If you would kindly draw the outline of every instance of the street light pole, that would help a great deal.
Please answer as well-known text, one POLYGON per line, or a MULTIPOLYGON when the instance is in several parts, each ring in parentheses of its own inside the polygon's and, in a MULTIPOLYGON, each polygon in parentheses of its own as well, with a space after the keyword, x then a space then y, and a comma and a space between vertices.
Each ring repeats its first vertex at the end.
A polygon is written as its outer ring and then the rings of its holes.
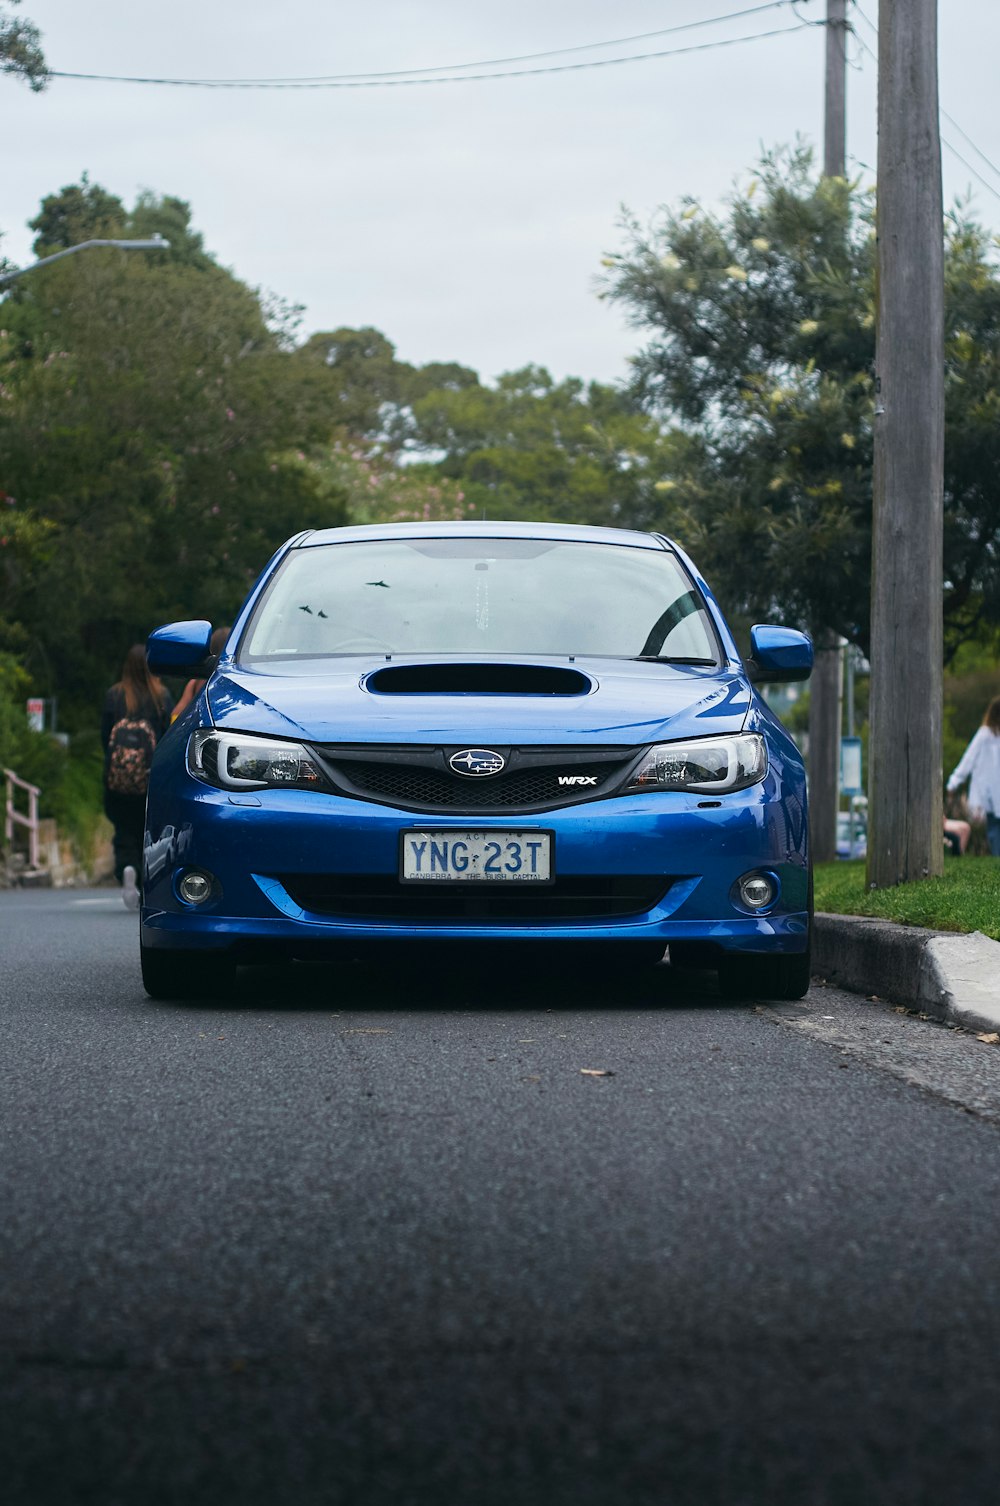
POLYGON ((125 250, 160 250, 169 249, 170 243, 159 234, 149 239, 94 239, 74 245, 40 259, 26 267, 0 274, 0 287, 5 286, 25 274, 63 258, 89 248, 106 247, 114 247, 125 250))

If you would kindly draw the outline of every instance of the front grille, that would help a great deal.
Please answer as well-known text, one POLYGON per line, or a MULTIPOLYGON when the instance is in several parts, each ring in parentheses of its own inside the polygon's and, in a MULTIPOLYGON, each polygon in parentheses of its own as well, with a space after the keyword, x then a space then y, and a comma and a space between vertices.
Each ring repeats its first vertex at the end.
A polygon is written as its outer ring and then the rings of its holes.
POLYGON ((342 794, 419 812, 478 813, 536 812, 568 805, 614 792, 635 756, 634 748, 502 748, 508 766, 502 773, 486 778, 472 778, 452 772, 447 759, 459 749, 409 746, 395 748, 317 747, 331 781, 342 794))
POLYGON ((298 875, 278 876, 291 898, 305 910, 316 914, 359 919, 449 923, 461 922, 533 920, 544 923, 622 918, 646 913, 660 902, 675 879, 661 875, 617 876, 563 876, 548 886, 505 884, 472 887, 461 884, 402 885, 394 877, 377 875, 298 875))
POLYGON ((356 789, 374 797, 409 807, 418 806, 439 810, 503 810, 526 807, 572 798, 574 791, 593 795, 607 779, 609 771, 605 764, 574 765, 572 776, 594 778, 599 782, 593 786, 560 786, 555 769, 528 768, 480 781, 418 768, 381 764, 353 763, 350 768, 350 777, 356 789))

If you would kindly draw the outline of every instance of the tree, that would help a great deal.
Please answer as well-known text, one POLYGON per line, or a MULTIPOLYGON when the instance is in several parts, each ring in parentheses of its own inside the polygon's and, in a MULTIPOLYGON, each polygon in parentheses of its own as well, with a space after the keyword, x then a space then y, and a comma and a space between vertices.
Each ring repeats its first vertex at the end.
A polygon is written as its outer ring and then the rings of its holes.
POLYGON ((948 217, 945 262, 945 473, 944 477, 945 657, 949 664, 962 643, 975 641, 1000 621, 1000 495, 995 480, 1000 464, 1000 281, 996 269, 996 238, 959 211, 948 217))
POLYGON ((617 389, 572 378, 557 382, 544 368, 531 366, 501 376, 493 387, 457 375, 448 385, 419 394, 412 403, 411 454, 441 454, 430 468, 439 475, 460 485, 476 516, 538 518, 643 527, 658 509, 655 488, 672 454, 672 441, 657 421, 645 415, 617 389))
POLYGON ((214 257, 205 251, 202 234, 193 229, 191 222, 191 209, 188 203, 174 196, 158 196, 147 190, 142 190, 124 223, 124 234, 137 239, 147 239, 158 235, 169 242, 169 251, 148 254, 204 271, 217 266, 214 257))
MULTIPOLYGON (((30 22, 7 14, 5 5, 0 11, 0 72, 24 79, 33 91, 38 92, 46 87, 48 80, 47 66, 41 48, 41 38, 37 27, 30 22)), ((7 0, 7 5, 17 6, 20 0, 7 0)))
POLYGON ((419 398, 433 391, 457 392, 478 385, 477 373, 455 362, 432 362, 418 368, 397 358, 394 344, 377 329, 341 327, 333 331, 316 333, 297 349, 298 358, 321 374, 330 407, 330 422, 348 446, 360 444, 391 456, 420 444, 411 405, 419 398))
POLYGON ((692 440, 681 452, 684 464, 661 491, 667 519, 704 559, 734 609, 761 616, 777 613, 811 628, 834 627, 852 641, 866 642, 870 497, 873 322, 870 300, 872 250, 868 206, 842 179, 811 180, 807 150, 766 158, 746 193, 734 197, 727 221, 704 213, 692 202, 667 212, 648 235, 631 219, 625 223, 630 245, 625 255, 608 259, 607 295, 626 305, 633 323, 652 336, 634 361, 634 393, 645 408, 680 420, 692 440))
POLYGON ((356 440, 393 442, 391 436, 398 431, 398 415, 406 400, 409 379, 413 373, 413 368, 396 360, 395 347, 380 331, 370 327, 357 329, 342 327, 332 331, 315 333, 297 350, 296 359, 322 373, 330 404, 331 424, 356 440))
POLYGON ((465 518, 474 510, 458 483, 439 475, 434 467, 421 465, 400 465, 392 457, 379 455, 360 446, 337 442, 313 447, 306 459, 320 497, 331 496, 344 502, 352 525, 412 521, 450 521, 465 518))
MULTIPOLYGON (((661 524, 689 542, 736 614, 775 615, 812 630, 831 627, 867 652, 869 639, 874 333, 874 203, 872 193, 842 179, 815 178, 809 151, 801 147, 765 156, 748 187, 734 195, 725 216, 705 214, 693 200, 662 213, 647 231, 631 217, 625 221, 626 251, 606 259, 605 295, 621 303, 648 341, 634 360, 634 396, 649 412, 681 423, 689 440, 675 449, 676 467, 660 486, 661 524)), ((1000 500, 994 481, 1000 459, 1000 286, 992 237, 959 206, 946 218, 945 655, 1000 620, 1000 500)))
POLYGON ((132 209, 127 210, 122 200, 91 180, 84 172, 79 184, 66 185, 57 193, 44 197, 37 216, 29 222, 29 228, 36 232, 33 249, 38 258, 96 237, 147 239, 160 234, 170 247, 158 252, 145 253, 161 260, 192 266, 202 270, 217 268, 216 260, 204 250, 203 236, 192 228, 190 204, 174 196, 159 196, 146 189, 140 192, 132 209))
POLYGON ((344 522, 344 498, 318 490, 304 453, 328 431, 326 412, 310 376, 270 333, 257 295, 215 265, 150 264, 145 258, 108 250, 54 264, 25 279, 18 299, 6 303, 4 321, 10 332, 0 377, 7 395, 0 427, 0 481, 27 540, 29 524, 42 528, 30 567, 10 570, 5 607, 26 636, 26 659, 41 694, 56 690, 69 720, 84 720, 130 644, 170 617, 202 616, 229 621, 262 563, 285 536, 305 526, 344 522))
POLYGON ((84 172, 79 185, 67 185, 56 194, 46 196, 42 201, 39 213, 29 223, 29 228, 36 232, 32 248, 38 258, 93 238, 124 235, 127 216, 122 201, 99 185, 90 182, 88 174, 84 172))

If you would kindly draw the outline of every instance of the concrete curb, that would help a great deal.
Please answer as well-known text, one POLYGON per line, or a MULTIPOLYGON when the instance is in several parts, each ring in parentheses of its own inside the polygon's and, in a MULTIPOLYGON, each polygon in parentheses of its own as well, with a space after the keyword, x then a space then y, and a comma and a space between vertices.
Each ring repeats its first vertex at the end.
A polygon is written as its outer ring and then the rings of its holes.
POLYGON ((934 931, 870 918, 817 913, 813 941, 813 975, 852 991, 876 996, 977 1031, 1000 1031, 1000 944, 979 932, 964 934, 934 931))

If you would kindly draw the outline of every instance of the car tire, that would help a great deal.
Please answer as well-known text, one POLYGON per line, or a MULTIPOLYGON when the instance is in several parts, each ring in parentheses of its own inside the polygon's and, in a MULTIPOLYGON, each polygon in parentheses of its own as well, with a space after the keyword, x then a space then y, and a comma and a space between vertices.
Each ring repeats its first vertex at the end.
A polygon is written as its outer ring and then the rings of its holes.
POLYGON ((156 1000, 184 1000, 225 997, 231 990, 235 979, 235 967, 230 959, 195 951, 152 949, 139 944, 143 985, 148 996, 156 1000))
POLYGON ((802 953, 765 956, 735 953, 724 954, 718 961, 719 992, 726 998, 747 998, 758 997, 797 1001, 807 993, 811 982, 811 945, 814 910, 814 880, 811 862, 808 873, 806 946, 802 953))

